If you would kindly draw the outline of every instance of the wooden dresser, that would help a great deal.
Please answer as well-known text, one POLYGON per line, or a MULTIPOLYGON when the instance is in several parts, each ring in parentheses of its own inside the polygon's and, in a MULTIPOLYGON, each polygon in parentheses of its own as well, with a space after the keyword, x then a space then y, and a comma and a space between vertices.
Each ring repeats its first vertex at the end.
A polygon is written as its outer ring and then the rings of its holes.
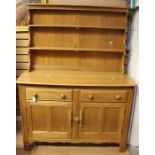
POLYGON ((29 149, 30 144, 34 142, 48 142, 53 143, 57 142, 64 143, 112 143, 119 144, 121 152, 125 151, 126 147, 131 110, 134 92, 135 83, 125 72, 125 59, 126 43, 128 8, 124 3, 121 7, 117 6, 108 6, 104 5, 58 5, 50 4, 46 5, 36 4, 31 4, 28 6, 30 15, 29 30, 30 39, 29 48, 29 71, 24 72, 17 80, 19 87, 21 112, 23 123, 23 127, 24 145, 25 149, 29 149))

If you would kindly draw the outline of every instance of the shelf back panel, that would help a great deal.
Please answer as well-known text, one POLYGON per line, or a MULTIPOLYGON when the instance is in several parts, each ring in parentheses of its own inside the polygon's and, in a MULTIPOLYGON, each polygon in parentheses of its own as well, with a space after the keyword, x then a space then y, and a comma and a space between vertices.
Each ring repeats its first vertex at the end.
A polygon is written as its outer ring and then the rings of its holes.
POLYGON ((77 26, 81 25, 86 26, 94 26, 113 27, 127 27, 126 14, 127 13, 121 12, 98 12, 90 11, 84 12, 86 11, 69 10, 31 10, 31 16, 30 25, 72 25, 77 26))
POLYGON ((62 28, 33 28, 29 31, 31 31, 31 47, 56 47, 75 48, 85 48, 100 49, 104 49, 111 50, 109 49, 119 50, 123 50, 125 49, 125 45, 124 38, 125 40, 124 33, 122 30, 112 30, 92 29, 86 29, 62 28))
POLYGON ((31 56, 32 68, 35 69, 44 69, 57 68, 61 69, 78 70, 97 71, 106 72, 122 72, 123 53, 107 53, 87 52, 77 52, 57 51, 37 51, 37 52, 32 50, 31 52, 31 56))

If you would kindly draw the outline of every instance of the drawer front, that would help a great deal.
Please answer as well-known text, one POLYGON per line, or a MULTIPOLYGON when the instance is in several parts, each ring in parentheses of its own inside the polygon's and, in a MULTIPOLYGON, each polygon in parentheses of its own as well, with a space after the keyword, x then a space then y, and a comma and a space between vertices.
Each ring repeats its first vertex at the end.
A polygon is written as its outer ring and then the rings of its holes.
POLYGON ((80 95, 80 101, 87 102, 126 102, 127 100, 127 90, 81 90, 80 95))
POLYGON ((72 101, 72 90, 65 89, 61 89, 45 88, 29 87, 27 87, 26 90, 26 99, 31 100, 35 100, 33 101, 40 100, 52 100, 67 101, 72 101))

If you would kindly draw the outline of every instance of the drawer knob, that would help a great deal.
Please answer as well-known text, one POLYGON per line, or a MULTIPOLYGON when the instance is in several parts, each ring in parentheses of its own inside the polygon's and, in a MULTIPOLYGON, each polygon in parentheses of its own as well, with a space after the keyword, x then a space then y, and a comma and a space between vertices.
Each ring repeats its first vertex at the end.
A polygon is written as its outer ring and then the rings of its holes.
POLYGON ((38 95, 36 94, 35 93, 32 97, 32 101, 35 102, 37 102, 38 95))
POLYGON ((93 100, 94 96, 93 98, 93 95, 89 94, 88 97, 90 100, 93 100))
POLYGON ((116 95, 116 100, 121 100, 121 96, 120 95, 116 95))
POLYGON ((65 99, 66 98, 65 94, 60 94, 61 99, 65 99))

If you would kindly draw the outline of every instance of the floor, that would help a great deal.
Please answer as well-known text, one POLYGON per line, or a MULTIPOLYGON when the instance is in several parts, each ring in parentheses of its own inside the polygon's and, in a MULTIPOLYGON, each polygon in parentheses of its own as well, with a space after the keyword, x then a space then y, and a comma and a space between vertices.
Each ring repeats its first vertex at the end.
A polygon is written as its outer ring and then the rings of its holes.
POLYGON ((66 146, 58 145, 40 145, 33 147, 33 148, 30 152, 26 151, 24 151, 23 146, 22 138, 22 134, 21 129, 19 123, 17 126, 17 130, 16 147, 16 155, 129 155, 129 152, 127 151, 123 153, 119 153, 118 151, 118 147, 100 146, 70 146, 64 145, 66 146))
POLYGON ((132 155, 139 155, 139 147, 131 146, 129 146, 128 151, 129 149, 129 154, 132 155))

